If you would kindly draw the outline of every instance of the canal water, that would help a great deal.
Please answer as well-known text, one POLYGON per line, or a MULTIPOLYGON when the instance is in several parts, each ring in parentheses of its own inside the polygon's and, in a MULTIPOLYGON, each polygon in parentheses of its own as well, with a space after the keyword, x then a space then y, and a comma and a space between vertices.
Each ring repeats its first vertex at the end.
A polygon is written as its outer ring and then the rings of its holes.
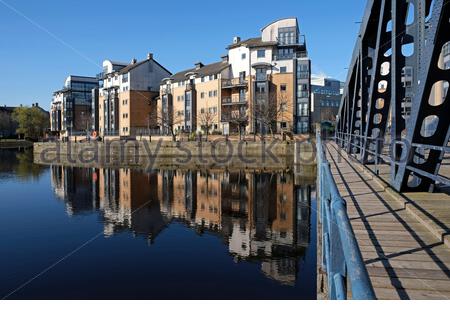
POLYGON ((315 193, 314 186, 294 177, 290 171, 274 172, 208 170, 157 170, 148 172, 126 169, 80 168, 57 166, 44 166, 33 164, 32 153, 0 149, 0 296, 9 299, 316 299, 316 238, 315 193))

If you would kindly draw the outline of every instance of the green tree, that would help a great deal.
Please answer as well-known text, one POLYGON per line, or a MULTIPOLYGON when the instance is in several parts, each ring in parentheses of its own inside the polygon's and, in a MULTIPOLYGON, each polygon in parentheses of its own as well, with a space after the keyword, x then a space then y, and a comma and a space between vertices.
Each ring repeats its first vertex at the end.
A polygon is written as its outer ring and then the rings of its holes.
POLYGON ((44 136, 45 131, 48 127, 49 118, 47 114, 41 109, 37 107, 22 107, 22 106, 15 109, 13 113, 13 119, 18 123, 18 127, 16 133, 20 136, 26 139, 32 139, 36 140, 44 136))

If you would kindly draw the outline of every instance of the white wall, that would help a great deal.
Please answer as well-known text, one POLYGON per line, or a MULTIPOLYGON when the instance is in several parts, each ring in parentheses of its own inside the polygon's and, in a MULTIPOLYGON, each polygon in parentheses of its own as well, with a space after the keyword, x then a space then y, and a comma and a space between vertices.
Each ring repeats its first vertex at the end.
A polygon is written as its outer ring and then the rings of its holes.
POLYGON ((239 77, 239 73, 245 71, 247 76, 248 75, 250 74, 250 69, 249 65, 250 53, 249 49, 246 47, 241 46, 241 47, 231 49, 228 54, 229 56, 229 63, 231 66, 231 72, 230 77, 233 78, 237 78, 239 77), (242 60, 242 54, 244 54, 245 52, 246 58, 242 60))
POLYGON ((276 21, 262 29, 262 40, 265 41, 277 41, 278 33, 278 28, 285 27, 296 27, 297 25, 297 19, 295 18, 288 18, 282 20, 276 21))

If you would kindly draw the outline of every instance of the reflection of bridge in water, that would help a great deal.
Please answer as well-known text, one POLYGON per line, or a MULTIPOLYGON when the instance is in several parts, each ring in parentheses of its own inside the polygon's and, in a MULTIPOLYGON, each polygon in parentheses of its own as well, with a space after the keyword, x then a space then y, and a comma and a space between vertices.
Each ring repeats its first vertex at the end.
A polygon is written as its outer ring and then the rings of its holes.
POLYGON ((172 223, 181 223, 201 234, 206 233, 220 237, 226 243, 229 252, 237 262, 241 260, 260 262, 262 272, 268 277, 286 285, 294 285, 297 277, 299 260, 304 254, 310 243, 311 185, 295 186, 293 174, 287 173, 260 173, 241 171, 226 172, 218 170, 214 171, 183 171, 163 170, 148 172, 126 169, 101 169, 52 166, 52 183, 56 195, 66 202, 67 212, 72 215, 85 213, 99 210, 102 214, 105 236, 109 237, 117 233, 129 230, 138 235, 145 236, 150 244, 157 240, 160 233, 172 223))

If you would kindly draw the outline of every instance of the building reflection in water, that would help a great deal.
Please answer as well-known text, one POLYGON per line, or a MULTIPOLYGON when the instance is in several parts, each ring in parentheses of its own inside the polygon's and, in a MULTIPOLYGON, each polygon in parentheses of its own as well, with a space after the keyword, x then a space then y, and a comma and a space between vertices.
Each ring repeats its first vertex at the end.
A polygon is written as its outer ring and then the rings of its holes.
POLYGON ((130 230, 136 234, 148 237, 150 244, 155 241, 159 233, 173 222, 180 222, 200 233, 207 232, 221 237, 228 246, 229 251, 236 262, 243 260, 261 262, 261 270, 266 276, 286 285, 294 285, 298 271, 299 258, 303 256, 310 242, 311 185, 296 186, 291 173, 267 173, 236 171, 183 171, 163 170, 148 172, 126 169, 101 169, 52 166, 52 184, 56 196, 65 201, 67 210, 70 215, 99 210, 102 214, 105 236, 109 237, 121 231, 130 230))

